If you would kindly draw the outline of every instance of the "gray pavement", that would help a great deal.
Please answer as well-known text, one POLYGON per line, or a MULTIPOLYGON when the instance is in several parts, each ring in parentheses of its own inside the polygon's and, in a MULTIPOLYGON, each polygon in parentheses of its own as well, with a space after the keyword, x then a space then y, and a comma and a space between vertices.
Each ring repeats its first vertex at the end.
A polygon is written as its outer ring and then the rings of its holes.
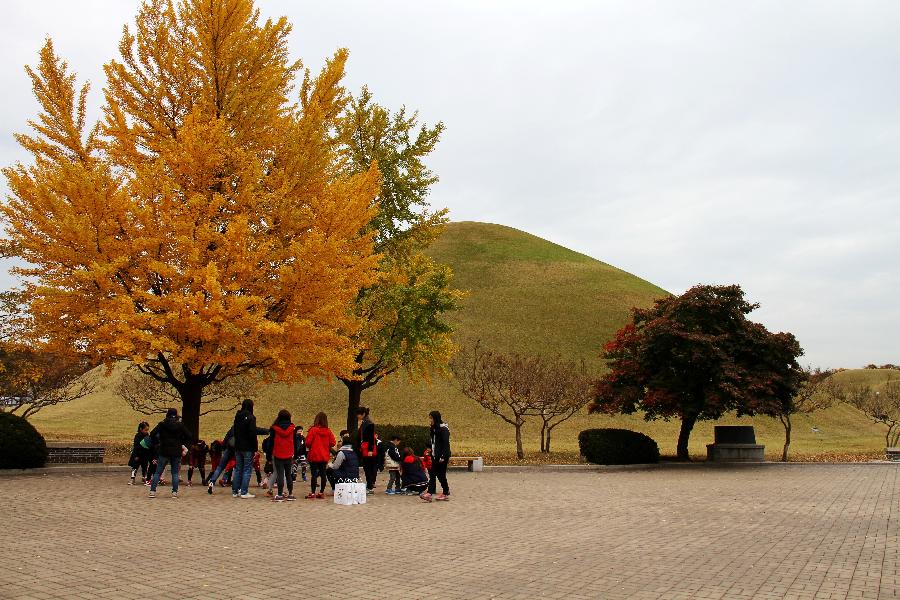
POLYGON ((778 467, 697 468, 594 472, 451 472, 452 501, 428 505, 412 497, 388 497, 380 493, 363 506, 341 507, 324 500, 274 504, 263 498, 236 501, 223 489, 210 498, 202 487, 182 488, 181 498, 172 500, 165 489, 152 501, 143 486, 128 487, 122 473, 62 474, 0 477, 0 511, 3 527, 0 554, 0 598, 79 599, 110 598, 567 598, 747 598, 899 598, 900 581, 900 465, 805 465, 778 467))

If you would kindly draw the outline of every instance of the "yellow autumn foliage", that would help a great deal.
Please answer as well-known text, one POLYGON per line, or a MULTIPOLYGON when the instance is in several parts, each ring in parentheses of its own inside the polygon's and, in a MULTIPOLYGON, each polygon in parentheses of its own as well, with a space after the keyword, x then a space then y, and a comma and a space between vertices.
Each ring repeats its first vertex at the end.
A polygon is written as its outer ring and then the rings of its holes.
POLYGON ((78 349, 108 363, 125 359, 143 366, 147 373, 177 384, 207 384, 256 368, 285 381, 352 371, 357 320, 350 309, 360 288, 373 284, 378 258, 373 255, 371 235, 360 234, 373 216, 373 200, 380 190, 378 167, 348 176, 331 133, 348 97, 341 84, 347 52, 338 50, 316 77, 288 58, 287 40, 291 27, 284 18, 262 22, 251 0, 186 0, 177 4, 156 0, 143 3, 133 29, 126 28, 119 47, 120 58, 107 63, 102 121, 90 127, 86 122, 87 86, 80 88, 48 39, 35 69, 28 69, 41 110, 29 134, 16 137, 34 161, 3 169, 12 193, 0 210, 6 222, 5 253, 22 261, 15 271, 23 280, 33 327, 29 339, 59 348, 78 349))

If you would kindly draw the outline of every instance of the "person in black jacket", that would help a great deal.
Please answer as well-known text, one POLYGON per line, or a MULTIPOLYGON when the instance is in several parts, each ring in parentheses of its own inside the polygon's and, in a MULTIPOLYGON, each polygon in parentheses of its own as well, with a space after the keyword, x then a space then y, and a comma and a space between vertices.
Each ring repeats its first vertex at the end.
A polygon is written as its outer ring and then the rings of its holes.
POLYGON ((248 493, 252 464, 253 455, 259 450, 258 435, 268 435, 269 430, 257 427, 253 410, 254 402, 250 399, 245 399, 240 410, 236 413, 233 426, 235 443, 236 463, 232 480, 232 497, 255 498, 254 494, 248 493))
POLYGON ((148 438, 150 429, 149 424, 145 421, 141 421, 138 426, 133 442, 133 446, 130 458, 128 464, 132 469, 129 485, 134 485, 137 469, 140 468, 142 475, 142 481, 147 480, 147 471, 148 465, 151 459, 151 445, 148 438))
POLYGON ((185 449, 192 441, 192 435, 180 420, 176 409, 170 407, 167 411, 165 420, 161 421, 150 433, 150 437, 159 439, 159 446, 156 470, 151 483, 150 498, 156 497, 156 490, 167 463, 171 464, 172 482, 172 498, 177 498, 179 483, 179 471, 182 457, 185 449))
POLYGON ((373 494, 377 475, 377 445, 375 424, 369 419, 369 409, 366 407, 360 407, 356 410, 358 425, 358 432, 359 448, 357 448, 357 453, 361 460, 365 475, 366 480, 367 494, 373 494))
POLYGON ((431 435, 432 465, 429 474, 430 478, 428 486, 428 491, 421 496, 424 501, 431 502, 436 491, 437 481, 441 483, 442 493, 433 499, 441 501, 449 500, 450 492, 446 476, 448 463, 451 456, 450 445, 450 435, 449 426, 443 422, 439 411, 432 411, 429 415, 430 419, 431 435))

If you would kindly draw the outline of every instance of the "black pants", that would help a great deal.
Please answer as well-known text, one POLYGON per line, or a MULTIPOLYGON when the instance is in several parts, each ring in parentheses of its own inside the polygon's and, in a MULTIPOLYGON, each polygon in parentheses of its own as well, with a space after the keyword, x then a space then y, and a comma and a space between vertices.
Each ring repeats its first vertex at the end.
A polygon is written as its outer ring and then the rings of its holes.
POLYGON ((147 457, 136 455, 132 461, 132 480, 135 479, 137 469, 140 468, 142 477, 142 481, 147 479, 148 462, 149 462, 147 457))
POLYGON ((155 473, 157 467, 157 463, 155 459, 151 459, 148 461, 148 465, 146 477, 146 481, 150 481, 155 473))
POLYGON ((321 479, 321 486, 320 493, 324 494, 326 486, 326 462, 310 462, 311 474, 311 492, 316 493, 318 479, 321 479))
POLYGON ((367 490, 373 490, 375 486, 377 474, 377 469, 376 465, 377 461, 377 457, 363 457, 362 460, 366 483, 367 490))
POLYGON ((189 466, 188 471, 188 482, 191 483, 193 473, 195 468, 199 470, 201 477, 202 483, 206 484, 205 465, 197 467, 193 466, 189 466))
POLYGON ((277 482, 277 492, 279 496, 283 495, 284 486, 286 481, 289 494, 293 494, 293 482, 290 476, 291 470, 292 459, 280 459, 276 458, 273 460, 274 464, 274 470, 277 482))
POLYGON ((429 471, 430 478, 428 486, 428 491, 432 494, 436 492, 437 481, 440 481, 443 495, 449 493, 449 487, 446 476, 447 466, 447 460, 441 462, 437 460, 433 460, 432 467, 429 471))

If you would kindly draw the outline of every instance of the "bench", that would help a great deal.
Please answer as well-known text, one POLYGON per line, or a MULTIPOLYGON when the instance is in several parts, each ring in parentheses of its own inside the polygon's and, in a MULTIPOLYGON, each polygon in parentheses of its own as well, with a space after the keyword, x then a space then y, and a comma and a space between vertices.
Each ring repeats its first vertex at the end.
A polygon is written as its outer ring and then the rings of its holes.
POLYGON ((105 451, 105 447, 95 444, 86 444, 74 442, 47 442, 48 455, 47 464, 78 464, 97 463, 102 464, 104 461, 105 451))
POLYGON ((886 459, 893 462, 900 462, 900 447, 889 447, 885 449, 886 459))
POLYGON ((451 456, 450 462, 457 461, 466 461, 468 471, 473 472, 483 472, 483 457, 479 456, 451 456))

